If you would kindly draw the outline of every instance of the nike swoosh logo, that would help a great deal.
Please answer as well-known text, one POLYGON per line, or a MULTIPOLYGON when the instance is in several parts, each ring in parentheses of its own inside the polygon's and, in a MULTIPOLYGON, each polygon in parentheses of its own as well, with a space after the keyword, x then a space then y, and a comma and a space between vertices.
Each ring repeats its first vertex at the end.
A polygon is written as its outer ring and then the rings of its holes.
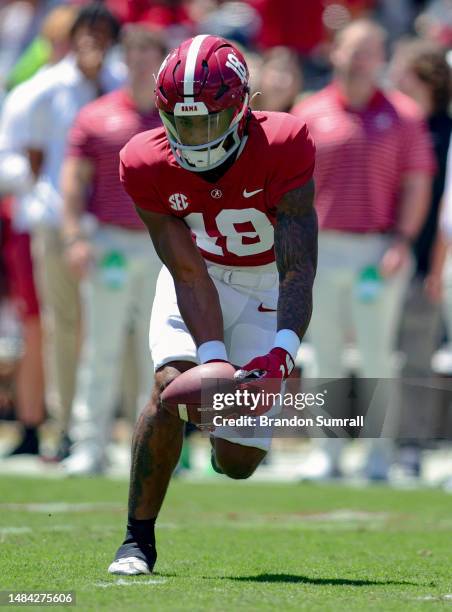
POLYGON ((258 311, 261 312, 265 313, 266 312, 275 312, 278 310, 270 308, 266 308, 263 304, 262 302, 258 307, 258 311))
POLYGON ((263 188, 248 192, 245 188, 243 192, 243 197, 245 198, 249 198, 263 191, 263 188))

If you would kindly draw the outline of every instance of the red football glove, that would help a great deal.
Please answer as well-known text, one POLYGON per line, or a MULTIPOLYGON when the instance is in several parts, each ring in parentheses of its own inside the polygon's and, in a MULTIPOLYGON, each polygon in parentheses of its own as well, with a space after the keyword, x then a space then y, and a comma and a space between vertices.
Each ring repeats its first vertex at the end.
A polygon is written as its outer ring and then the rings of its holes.
POLYGON ((271 350, 267 355, 260 356, 253 359, 239 370, 237 377, 241 379, 254 374, 256 378, 263 379, 271 379, 284 380, 289 376, 295 365, 291 356, 284 348, 276 347, 271 350))

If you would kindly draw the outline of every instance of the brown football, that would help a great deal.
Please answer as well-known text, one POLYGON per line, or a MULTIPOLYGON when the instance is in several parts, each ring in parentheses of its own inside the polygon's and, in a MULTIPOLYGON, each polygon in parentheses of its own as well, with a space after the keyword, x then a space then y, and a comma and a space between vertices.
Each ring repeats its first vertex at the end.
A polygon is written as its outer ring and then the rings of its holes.
POLYGON ((161 395, 161 403, 163 407, 183 420, 199 425, 209 425, 217 412, 213 407, 213 397, 215 393, 227 393, 234 392, 238 384, 234 381, 235 367, 229 363, 223 362, 211 362, 191 368, 178 376, 164 389, 161 395))

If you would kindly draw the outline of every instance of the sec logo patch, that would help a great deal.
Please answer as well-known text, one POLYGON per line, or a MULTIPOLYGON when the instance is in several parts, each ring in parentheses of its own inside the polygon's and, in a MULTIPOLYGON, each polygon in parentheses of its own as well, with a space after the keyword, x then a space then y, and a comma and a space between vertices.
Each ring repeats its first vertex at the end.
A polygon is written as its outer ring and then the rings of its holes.
POLYGON ((169 201, 171 205, 171 208, 177 211, 183 211, 189 206, 188 197, 181 193, 174 193, 176 194, 172 194, 169 198, 169 201))

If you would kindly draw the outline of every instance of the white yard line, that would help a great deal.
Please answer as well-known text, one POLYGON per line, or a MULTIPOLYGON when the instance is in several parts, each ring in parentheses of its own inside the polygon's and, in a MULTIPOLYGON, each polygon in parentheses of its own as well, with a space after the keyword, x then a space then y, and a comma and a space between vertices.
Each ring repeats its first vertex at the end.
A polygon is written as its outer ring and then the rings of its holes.
POLYGON ((119 578, 112 582, 100 582, 94 583, 94 586, 101 588, 109 588, 117 586, 148 585, 157 585, 164 584, 168 581, 165 579, 151 578, 144 580, 123 578, 119 578))
POLYGON ((56 514, 57 513, 77 513, 95 511, 99 511, 124 510, 125 506, 119 503, 97 502, 76 503, 60 502, 53 502, 49 503, 0 503, 0 510, 6 510, 27 512, 56 514))
POLYGON ((0 536, 19 534, 32 532, 32 529, 28 527, 1 527, 0 530, 0 536))
POLYGON ((430 595, 415 597, 414 600, 419 601, 452 601, 452 594, 444 594, 446 595, 441 595, 433 596, 435 595, 430 595))

